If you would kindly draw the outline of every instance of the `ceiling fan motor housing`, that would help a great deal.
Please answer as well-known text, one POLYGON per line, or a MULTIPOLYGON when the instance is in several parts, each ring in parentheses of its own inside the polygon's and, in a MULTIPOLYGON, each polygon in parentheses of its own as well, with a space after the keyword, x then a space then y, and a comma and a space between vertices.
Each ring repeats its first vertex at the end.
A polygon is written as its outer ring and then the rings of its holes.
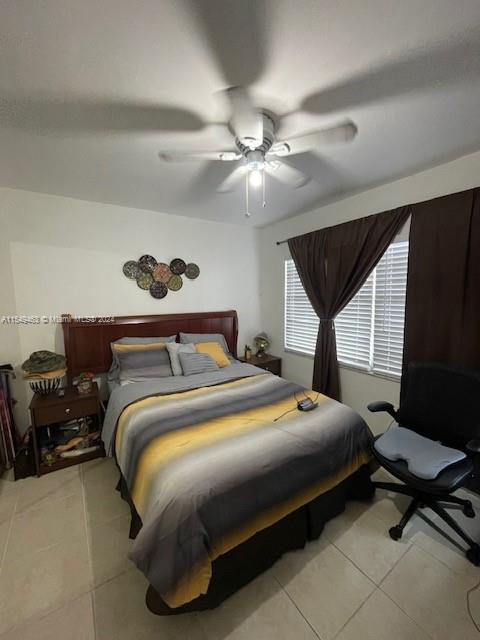
POLYGON ((257 140, 255 146, 256 147, 252 148, 252 138, 244 137, 242 139, 236 138, 235 141, 237 147, 244 157, 246 158, 248 167, 251 170, 261 170, 264 168, 265 160, 265 155, 273 145, 275 138, 275 128, 273 120, 266 114, 262 112, 263 124, 263 140, 259 145, 257 140))

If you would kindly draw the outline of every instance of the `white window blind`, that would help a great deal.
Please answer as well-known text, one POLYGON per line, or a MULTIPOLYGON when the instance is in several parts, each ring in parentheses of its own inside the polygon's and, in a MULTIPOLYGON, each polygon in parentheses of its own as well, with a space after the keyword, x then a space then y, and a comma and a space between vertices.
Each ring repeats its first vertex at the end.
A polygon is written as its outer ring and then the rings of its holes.
POLYGON ((293 259, 285 260, 285 348, 298 351, 307 354, 314 355, 315 351, 318 331, 319 320, 307 297, 299 277, 293 259))
POLYGON ((375 275, 373 271, 360 290, 335 320, 335 327, 337 346, 337 356, 340 362, 366 369, 370 368, 371 341, 372 327, 372 305, 374 290, 375 275))
POLYGON ((373 362, 372 367, 373 371, 401 376, 404 331, 404 327, 408 257, 408 241, 392 244, 382 258, 376 268, 376 280, 374 314, 373 362))
MULTIPOLYGON (((376 267, 360 290, 335 320, 338 359, 342 363, 374 373, 401 376, 408 251, 408 241, 391 244, 376 267)), ((318 319, 306 295, 297 273, 293 260, 286 260, 285 265, 285 348, 307 354, 314 355, 318 330, 318 319)))

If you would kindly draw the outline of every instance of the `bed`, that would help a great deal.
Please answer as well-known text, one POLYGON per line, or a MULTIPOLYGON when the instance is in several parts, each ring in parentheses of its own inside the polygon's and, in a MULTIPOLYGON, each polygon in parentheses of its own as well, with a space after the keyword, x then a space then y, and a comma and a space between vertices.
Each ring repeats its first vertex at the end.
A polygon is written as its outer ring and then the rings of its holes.
POLYGON ((114 388, 109 401, 102 434, 107 452, 114 456, 120 471, 119 489, 132 508, 131 537, 135 538, 130 557, 150 582, 146 597, 148 609, 159 614, 174 614, 213 607, 267 568, 286 551, 303 547, 309 539, 318 538, 326 521, 343 511, 347 498, 369 499, 373 493, 369 470, 371 435, 364 421, 351 409, 324 396, 305 391, 302 387, 235 359, 238 327, 236 311, 117 318, 92 321, 64 319, 65 348, 70 376, 87 369, 99 374, 108 370, 111 360, 110 343, 122 337, 163 336, 185 333, 222 333, 231 356, 230 366, 206 373, 141 380, 114 388), (299 412, 296 404, 306 393, 319 403, 315 411, 299 412))

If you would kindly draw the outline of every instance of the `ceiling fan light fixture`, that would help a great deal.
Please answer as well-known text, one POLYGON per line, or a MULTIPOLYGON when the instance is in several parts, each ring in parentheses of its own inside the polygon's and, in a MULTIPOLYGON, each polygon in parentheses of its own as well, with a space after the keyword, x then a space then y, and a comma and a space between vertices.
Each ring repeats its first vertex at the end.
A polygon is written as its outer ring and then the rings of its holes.
POLYGON ((255 188, 259 187, 262 185, 263 179, 263 174, 262 170, 256 169, 249 171, 249 181, 251 186, 255 188))
POLYGON ((265 166, 265 159, 264 155, 261 151, 255 150, 247 153, 246 157, 247 161, 247 165, 250 172, 255 171, 262 171, 265 166))

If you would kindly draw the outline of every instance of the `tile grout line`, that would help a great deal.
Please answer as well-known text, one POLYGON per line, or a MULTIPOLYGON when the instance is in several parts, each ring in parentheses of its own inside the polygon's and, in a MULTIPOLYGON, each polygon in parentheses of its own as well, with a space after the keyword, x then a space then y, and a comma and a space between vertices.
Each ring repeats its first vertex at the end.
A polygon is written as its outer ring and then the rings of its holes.
POLYGON ((0 571, 3 571, 4 567, 4 564, 7 552, 7 548, 10 540, 11 533, 13 526, 13 516, 14 518, 13 514, 10 518, 9 522, 9 526, 4 546, 0 563, 0 571))
POLYGON ((380 591, 396 606, 419 628, 426 633, 427 636, 433 640, 435 640, 426 629, 410 616, 390 595, 383 590, 381 586, 384 581, 393 570, 412 548, 414 543, 410 542, 409 546, 399 559, 393 565, 382 579, 378 585, 366 574, 340 549, 331 540, 331 544, 348 560, 366 577, 374 584, 374 588, 367 598, 365 600, 355 611, 337 633, 332 640, 336 638, 342 630, 354 616, 374 594, 376 591, 380 591))
POLYGON ((333 637, 332 640, 335 640, 352 619, 375 593, 380 588, 375 585, 375 587, 372 591, 367 597, 355 610, 337 632, 333 637))
POLYGON ((384 577, 377 588, 393 603, 418 627, 425 632, 427 636, 433 640, 437 640, 432 636, 431 636, 430 632, 426 629, 418 622, 413 618, 412 618, 408 612, 404 610, 402 606, 391 597, 382 587, 382 585, 386 579, 398 564, 412 549, 414 545, 414 542, 411 542, 409 549, 402 556, 394 565, 384 577))
POLYGON ((388 576, 389 576, 399 563, 407 554, 412 548, 413 546, 413 542, 409 542, 409 545, 405 551, 397 561, 396 560, 390 569, 389 569, 383 578, 382 578, 377 586, 381 589, 381 586, 384 582, 388 576))
MULTIPOLYGON (((446 562, 439 558, 429 551, 420 546, 416 542, 412 542, 412 546, 414 546, 418 550, 425 553, 435 560, 441 563, 445 567, 451 571, 456 577, 467 579, 471 577, 467 574, 457 570, 448 565, 446 562)), ((472 579, 475 579, 472 575, 472 579)))
MULTIPOLYGON (((428 631, 416 621, 396 602, 382 589, 381 585, 399 563, 413 547, 414 543, 410 541, 409 546, 406 550, 387 572, 378 585, 351 559, 339 548, 335 545, 334 541, 330 541, 333 546, 362 573, 366 577, 376 586, 366 599, 356 610, 350 617, 342 628, 343 629, 346 625, 376 591, 379 590, 401 610, 414 624, 428 635, 428 637, 433 638, 428 631)), ((336 638, 341 629, 335 636, 336 638)), ((431 639, 435 640, 435 638, 431 639)))
POLYGON ((83 507, 84 525, 86 539, 88 558, 91 577, 91 588, 88 593, 89 593, 92 616, 93 623, 94 639, 96 640, 97 636, 97 629, 95 609, 94 590, 94 580, 93 561, 89 536, 87 512, 85 490, 83 465, 79 465, 79 472, 83 507))
POLYGON ((432 640, 437 640, 437 638, 431 635, 429 631, 426 629, 418 622, 413 618, 412 618, 408 612, 404 610, 402 606, 397 602, 386 592, 380 587, 377 588, 382 592, 383 596, 384 595, 413 622, 413 624, 425 633, 432 640))
POLYGON ((271 576, 279 586, 285 595, 286 595, 300 615, 303 618, 314 634, 319 640, 323 640, 321 636, 317 632, 310 622, 306 617, 293 599, 288 592, 274 575, 271 576))
POLYGON ((18 630, 25 626, 30 626, 37 623, 58 612, 62 609, 71 604, 75 602, 89 593, 88 591, 77 596, 71 600, 65 602, 54 608, 34 614, 31 617, 20 622, 4 632, 4 634, 0 634, 0 640, 3 640, 3 635, 7 636, 6 635, 18 630))
POLYGON ((362 568, 357 565, 353 559, 352 559, 337 546, 335 542, 329 539, 330 543, 348 560, 367 578, 379 589, 380 585, 386 577, 398 563, 406 554, 410 549, 413 543, 410 542, 408 547, 401 556, 397 559, 392 567, 387 571, 386 575, 382 578, 378 584, 367 574, 365 572, 362 568))

